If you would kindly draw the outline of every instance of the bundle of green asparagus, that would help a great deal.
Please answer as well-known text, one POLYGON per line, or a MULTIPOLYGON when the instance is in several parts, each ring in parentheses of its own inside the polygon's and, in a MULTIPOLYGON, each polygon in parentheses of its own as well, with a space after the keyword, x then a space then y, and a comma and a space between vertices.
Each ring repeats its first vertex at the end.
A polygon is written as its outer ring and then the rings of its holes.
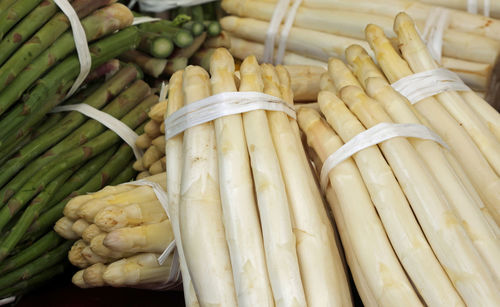
MULTIPOLYGON (((183 133, 170 137, 166 143, 166 165, 169 211, 178 251, 183 281, 186 305, 263 306, 286 305, 300 306, 351 305, 350 292, 332 227, 301 143, 297 122, 280 111, 253 110, 246 113, 226 116, 186 129, 183 133)), ((189 66, 183 71, 176 72, 170 80, 166 122, 170 115, 183 107, 210 96, 227 92, 260 92, 280 98, 285 107, 293 104, 290 77, 284 66, 259 65, 254 57, 247 57, 240 66, 240 81, 236 84, 234 59, 226 49, 220 48, 213 52, 210 62, 210 75, 201 67, 189 66)))
MULTIPOLYGON (((164 263, 159 262, 158 257, 169 245, 173 240, 172 226, 165 209, 151 186, 138 186, 132 183, 114 186, 110 185, 95 193, 78 196, 70 200, 64 208, 64 217, 58 220, 54 227, 55 231, 73 244, 68 254, 69 262, 82 269, 74 274, 72 282, 79 287, 84 288, 107 286, 120 287, 132 287, 152 289, 165 289, 176 285, 177 275, 174 271, 178 260, 171 253, 164 263)), ((165 191, 166 177, 164 173, 145 178, 149 182, 156 183, 165 191)))
MULTIPOLYGON (((132 167, 134 160, 132 149, 121 140, 119 136, 99 122, 91 119, 76 111, 66 113, 56 113, 48 115, 42 126, 37 127, 37 135, 18 149, 15 155, 0 165, 0 282, 1 286, 0 297, 22 293, 48 279, 63 269, 65 256, 72 243, 62 243, 60 238, 51 230, 53 225, 62 215, 63 208, 71 197, 95 191, 108 184, 118 184, 132 179, 136 174, 132 167)), ((90 84, 66 103, 70 104, 83 103, 98 109, 120 120, 140 135, 144 130, 144 125, 149 109, 158 102, 158 97, 150 94, 151 88, 140 79, 142 75, 134 66, 126 65, 120 69, 106 81, 101 78, 90 84)), ((102 75, 114 66, 112 61, 99 68, 102 75)))
MULTIPOLYGON (((369 49, 362 32, 368 23, 373 23, 381 26, 386 34, 393 38, 392 20, 399 11, 406 11, 415 19, 421 33, 425 33, 425 23, 431 12, 432 6, 405 0, 375 1, 368 0, 358 1, 343 0, 335 1, 307 0, 302 2, 297 12, 290 32, 287 39, 286 50, 283 60, 285 64, 299 64, 319 62, 326 63, 329 57, 344 57, 343 52, 350 44, 357 44, 369 49)), ((458 11, 450 10, 448 16, 449 23, 443 32, 443 40, 441 65, 457 73, 474 90, 484 93, 490 103, 496 105, 498 96, 497 57, 500 50, 500 20, 485 17, 458 11)), ((262 55, 266 34, 277 0, 222 0, 222 7, 229 13, 235 15, 221 19, 222 28, 232 36, 231 52, 235 53, 252 52, 257 55, 262 55)), ((277 34, 276 43, 280 40, 280 29, 277 34)))
POLYGON ((371 25, 366 28, 366 38, 376 56, 380 68, 374 63, 367 50, 357 44, 347 47, 345 55, 349 67, 339 59, 330 58, 328 74, 324 76, 318 102, 322 114, 311 108, 303 107, 298 110, 299 125, 306 135, 308 145, 312 148, 318 173, 325 172, 329 181, 326 192, 357 289, 365 305, 428 306, 452 305, 457 306, 472 305, 495 306, 500 303, 499 228, 500 180, 497 160, 500 156, 499 113, 472 92, 445 91, 412 104, 403 96, 392 88, 389 84, 411 74, 438 67, 421 39, 413 22, 407 14, 401 12, 395 19, 394 30, 397 34, 399 50, 395 49, 381 27, 371 25), (322 169, 327 159, 343 145, 368 129, 381 123, 419 124, 428 126, 448 144, 449 150, 434 141, 410 137, 395 137, 358 151, 332 168, 322 169))
MULTIPOLYGON (((12 3, 2 14, 8 17, 1 19, 0 24, 0 110, 2 117, 0 124, 0 161, 5 161, 23 141, 33 128, 51 109, 62 101, 80 72, 80 62, 75 50, 75 42, 68 17, 60 11, 54 1, 19 0, 12 3)), ((139 33, 135 27, 126 28, 132 23, 133 15, 127 7, 112 0, 76 0, 71 3, 81 22, 87 40, 90 44, 91 70, 126 51, 136 47, 139 33)))

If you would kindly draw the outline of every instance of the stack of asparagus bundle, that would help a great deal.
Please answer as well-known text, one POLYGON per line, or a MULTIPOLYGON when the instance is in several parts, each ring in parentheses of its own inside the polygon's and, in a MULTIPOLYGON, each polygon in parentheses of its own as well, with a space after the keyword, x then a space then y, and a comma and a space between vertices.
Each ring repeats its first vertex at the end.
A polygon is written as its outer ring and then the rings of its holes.
POLYGON ((150 119, 146 124, 144 128, 144 133, 137 138, 136 142, 136 146, 144 150, 145 152, 142 158, 136 161, 133 166, 136 171, 140 172, 137 177, 137 179, 141 179, 164 172, 166 169, 165 144, 165 135, 164 116, 166 112, 168 100, 164 100, 153 106, 148 114, 150 119))
MULTIPOLYGON (((313 64, 319 62, 326 63, 331 56, 342 58, 345 48, 352 44, 359 44, 368 50, 368 45, 363 39, 363 31, 367 24, 373 23, 381 26, 387 35, 394 36, 392 29, 392 20, 399 11, 407 11, 416 21, 421 33, 425 33, 424 26, 433 6, 402 0, 376 1, 366 0, 359 1, 341 0, 335 1, 305 0, 298 9, 287 41, 284 64, 313 64)), ((498 91, 497 58, 500 48, 500 20, 489 18, 459 11, 449 10, 449 25, 444 29, 441 65, 457 73, 473 89, 488 95, 488 101, 493 104, 498 91)), ((222 0, 222 7, 229 13, 235 15, 221 19, 222 28, 231 34, 231 51, 235 54, 242 53, 241 49, 247 49, 257 55, 262 55, 266 34, 277 0, 222 0)), ((280 30, 275 41, 279 42, 280 30)))
MULTIPOLYGON (((297 122, 280 111, 255 110, 245 113, 226 116, 192 127, 166 141, 166 165, 169 211, 178 251, 183 280, 186 305, 261 306, 288 305, 300 306, 351 305, 350 292, 332 227, 324 207, 322 199, 302 147, 297 122)), ((167 127, 169 116, 183 107, 213 95, 228 92, 260 92, 280 98, 285 107, 294 104, 289 74, 283 66, 259 65, 254 57, 247 57, 240 66, 240 80, 237 85, 234 77, 235 67, 233 58, 225 48, 219 48, 212 54, 210 65, 211 76, 201 67, 189 66, 183 71, 176 72, 170 80, 167 110, 167 127)))
MULTIPOLYGON (((175 267, 172 253, 162 265, 158 261, 158 257, 169 245, 173 240, 172 227, 164 208, 158 199, 152 187, 148 186, 138 186, 131 184, 124 184, 116 186, 108 186, 96 193, 78 196, 70 200, 64 208, 64 217, 58 220, 54 227, 56 233, 69 240, 76 240, 67 255, 72 264, 82 269, 73 276, 73 283, 80 287, 85 288, 106 286, 123 287, 135 287, 153 289, 162 289, 173 284, 169 283, 171 267, 175 267)), ((156 184, 165 189, 165 172, 145 179, 156 184)))
POLYGON ((412 306, 433 305, 459 306, 468 305, 497 306, 500 302, 499 282, 500 278, 500 246, 498 240, 500 220, 500 186, 498 158, 500 154, 499 113, 472 92, 443 92, 420 101, 413 106, 389 84, 413 73, 436 68, 436 64, 420 38, 413 22, 406 13, 399 13, 394 25, 402 58, 379 26, 371 25, 366 28, 366 37, 375 54, 381 69, 374 62, 367 51, 358 45, 348 46, 345 56, 352 71, 339 59, 330 59, 328 75, 324 76, 318 100, 322 115, 311 108, 298 109, 298 120, 315 157, 315 163, 319 171, 328 157, 360 133, 380 123, 406 123, 426 125, 439 134, 449 146, 450 151, 433 141, 415 138, 395 137, 361 150, 339 163, 327 173, 329 184, 325 186, 328 201, 334 214, 351 272, 364 304, 369 306, 382 305, 412 306))
POLYGON ((217 20, 213 2, 212 3, 179 9, 175 12, 171 12, 171 20, 162 20, 150 23, 146 23, 139 25, 141 40, 137 50, 128 51, 121 57, 125 61, 134 62, 142 68, 145 73, 155 78, 165 75, 170 76, 176 71, 184 68, 188 65, 188 61, 203 44, 207 38, 216 37, 221 33, 221 26, 217 20))
MULTIPOLYGON (((75 51, 75 43, 68 18, 61 12, 53 1, 20 0, 13 3, 2 13, 8 16, 0 21, 0 80, 0 113, 3 117, 0 121, 0 142, 1 146, 0 161, 5 161, 23 141, 35 125, 40 122, 44 115, 63 100, 79 73, 80 63, 75 51)), ((138 36, 136 27, 125 28, 132 24, 133 16, 128 8, 111 0, 92 1, 88 0, 76 0, 71 3, 81 21, 86 37, 90 44, 91 65, 92 69, 136 46, 138 36)))
MULTIPOLYGON (((70 197, 95 191, 110 183, 117 184, 130 180, 136 175, 132 167, 134 160, 132 149, 121 141, 120 137, 97 121, 88 119, 81 113, 74 111, 67 113, 56 113, 48 116, 42 126, 37 128, 38 135, 20 148, 15 155, 0 165, 0 242, 0 282, 1 286, 0 297, 19 293, 44 281, 63 269, 63 260, 71 244, 61 243, 61 239, 50 230, 53 225, 62 215, 63 209, 70 197)), ((148 110, 158 101, 158 97, 150 94, 151 88, 140 79, 141 73, 133 66, 124 66, 106 81, 99 79, 90 84, 67 103, 84 103, 101 110, 120 120, 139 134, 143 132, 148 110)), ((107 72, 105 68, 100 68, 101 73, 107 72)), ((104 65, 110 67, 110 63, 104 65)))

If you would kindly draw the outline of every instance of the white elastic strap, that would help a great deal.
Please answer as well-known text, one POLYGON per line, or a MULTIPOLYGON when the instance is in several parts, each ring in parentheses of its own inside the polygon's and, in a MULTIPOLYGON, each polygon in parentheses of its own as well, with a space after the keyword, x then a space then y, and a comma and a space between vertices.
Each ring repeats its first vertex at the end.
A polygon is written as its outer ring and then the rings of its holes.
POLYGON ((275 64, 281 64, 283 60, 286 49, 287 39, 294 22, 297 11, 303 0, 294 0, 294 2, 287 14, 284 25, 280 34, 280 38, 278 46, 278 49, 275 61, 275 64))
POLYGON ((3 298, 5 299, 0 299, 0 306, 9 304, 15 301, 16 297, 14 296, 10 296, 12 297, 3 298))
POLYGON ((459 77, 458 75, 451 71, 444 68, 439 68, 414 74, 403 78, 392 84, 393 88, 408 99, 413 105, 423 99, 430 97, 445 91, 469 91, 470 89, 459 77))
POLYGON ((218 94, 195 102, 187 105, 172 114, 165 119, 165 138, 168 140, 173 137, 192 127, 209 122, 221 117, 231 115, 257 110, 280 111, 295 119, 296 117, 295 108, 277 97, 257 92, 228 92, 218 94))
POLYGON ((364 131, 353 138, 342 146, 328 157, 323 164, 320 175, 320 180, 323 191, 325 191, 328 183, 328 173, 339 164, 352 156, 358 152, 371 146, 378 144, 395 137, 409 137, 432 140, 440 143, 443 147, 448 148, 445 142, 436 134, 427 127, 419 124, 406 124, 380 123, 364 131))
POLYGON ((153 22, 162 20, 159 18, 154 18, 146 16, 142 16, 140 17, 135 17, 133 21, 132 25, 137 25, 139 24, 153 22))
POLYGON ((169 89, 168 83, 162 82, 162 83, 159 96, 159 101, 165 101, 168 93, 168 89, 169 89))
POLYGON ((74 39, 74 41, 80 65, 80 72, 72 87, 66 96, 67 98, 76 92, 76 91, 84 81, 91 69, 91 57, 85 32, 83 27, 77 14, 71 5, 67 0, 53 0, 56 4, 63 12, 67 17, 70 22, 74 39))
MULTIPOLYGON (((474 14, 478 14, 478 1, 476 0, 467 0, 467 11, 470 13, 474 14)), ((490 0, 483 0, 483 15, 487 17, 489 17, 490 11, 490 0)))
POLYGON ((483 15, 487 17, 491 16, 490 15, 490 0, 483 0, 483 15))
POLYGON ((87 104, 75 104, 73 105, 67 105, 59 106, 53 109, 50 113, 73 111, 80 112, 88 117, 98 121, 105 126, 114 132, 124 140, 132 149, 137 159, 140 159, 144 153, 134 144, 138 136, 132 129, 119 120, 112 116, 91 106, 87 104))
POLYGON ((274 51, 276 36, 283 19, 287 12, 289 7, 290 0, 279 0, 276 5, 273 12, 267 31, 264 45, 263 62, 268 63, 273 63, 274 55, 274 51))
POLYGON ((426 44, 432 56, 437 62, 441 63, 442 52, 443 38, 444 31, 447 27, 449 22, 449 10, 439 7, 435 7, 430 10, 428 18, 426 20, 423 33, 423 38, 426 42, 426 44))
MULTIPOLYGON (((168 210, 168 196, 165 190, 157 183, 149 181, 145 179, 141 179, 136 181, 123 183, 129 185, 144 186, 148 186, 152 188, 158 200, 162 206, 168 217, 170 220, 170 216, 168 210)), ((167 247, 163 253, 158 257, 158 262, 162 265, 166 259, 175 248, 175 240, 173 240, 167 247)))
POLYGON ((177 247, 174 251, 173 258, 167 283, 167 284, 169 288, 173 288, 180 284, 182 281, 181 277, 180 264, 178 252, 177 247))
POLYGON ((162 12, 166 10, 182 6, 192 6, 205 3, 215 1, 213 0, 137 0, 132 0, 127 7, 132 8, 138 1, 139 3, 141 11, 150 12, 162 12))

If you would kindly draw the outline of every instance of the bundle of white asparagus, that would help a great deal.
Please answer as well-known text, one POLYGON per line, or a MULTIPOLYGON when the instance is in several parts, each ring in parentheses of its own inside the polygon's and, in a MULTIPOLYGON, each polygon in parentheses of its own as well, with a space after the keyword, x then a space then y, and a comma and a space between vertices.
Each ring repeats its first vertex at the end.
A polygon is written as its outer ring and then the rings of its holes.
MULTIPOLYGON (((286 49, 283 60, 284 64, 326 65, 329 57, 343 58, 345 49, 352 44, 358 44, 368 50, 368 45, 364 40, 364 28, 371 23, 379 25, 390 38, 395 36, 392 27, 392 20, 398 12, 405 11, 416 20, 420 32, 424 34, 425 22, 434 7, 426 4, 402 0, 362 0, 358 1, 344 0, 327 1, 323 0, 305 0, 301 4, 296 13, 293 25, 287 38, 286 49)), ((500 108, 500 88, 497 74, 498 72, 497 57, 500 50, 500 20, 454 10, 450 10, 448 16, 449 22, 443 33, 443 40, 441 66, 456 72, 472 89, 486 95, 488 102, 500 108)), ((231 52, 238 58, 253 54, 262 59, 267 30, 278 0, 222 0, 222 7, 231 15, 220 20, 222 27, 231 37, 231 52)), ((276 34, 276 46, 280 40, 281 27, 276 34)))
MULTIPOLYGON (((226 116, 187 129, 182 133, 166 141, 167 173, 167 184, 170 214, 178 250, 187 306, 352 306, 349 287, 332 226, 300 140, 297 122, 280 111, 255 110, 246 113, 226 116)), ((235 67, 233 58, 226 49, 219 48, 211 55, 210 76, 202 67, 190 66, 173 74, 169 84, 168 116, 182 107, 213 95, 225 92, 261 92, 280 98, 287 104, 294 104, 289 74, 283 66, 259 65, 255 57, 247 57, 240 66, 240 79, 237 86, 234 77, 235 67)))
POLYGON ((144 128, 144 133, 137 138, 136 142, 136 146, 145 151, 143 157, 134 163, 133 168, 140 173, 137 175, 137 179, 142 179, 147 177, 165 172, 166 168, 165 147, 165 138, 164 115, 166 112, 168 100, 164 100, 153 106, 148 114, 150 120, 146 124, 144 128))
POLYGON ((373 25, 367 27, 366 36, 380 67, 375 64, 368 51, 357 45, 348 46, 345 56, 348 66, 339 59, 330 58, 328 74, 323 75, 318 102, 321 113, 307 106, 298 109, 298 121, 301 129, 305 132, 318 172, 327 158, 355 136, 380 123, 405 123, 426 125, 440 136, 449 146, 449 150, 434 141, 415 138, 396 137, 359 151, 330 170, 326 195, 340 233, 348 264, 363 302, 367 306, 500 306, 500 245, 498 240, 500 220, 500 163, 500 114, 472 92, 443 92, 420 101, 413 105, 404 97, 393 89, 389 84, 409 75, 438 67, 421 39, 411 18, 405 12, 396 16, 394 26, 400 50, 395 49, 380 27, 373 25))
MULTIPOLYGON (((75 197, 69 201, 64 209, 64 216, 56 223, 54 228, 57 233, 66 239, 77 240, 69 252, 68 256, 70 263, 82 269, 73 276, 72 282, 79 287, 84 288, 107 286, 120 287, 131 287, 153 289, 164 289, 172 286, 171 275, 171 269, 176 260, 172 253, 162 265, 158 261, 158 257, 168 246, 173 240, 172 227, 165 210, 150 186, 139 186, 131 184, 124 184, 116 186, 108 186, 95 193, 75 197)), ((162 173, 144 179, 158 184, 165 189, 166 175, 162 173)))
POLYGON ((471 0, 467 1, 459 0, 415 0, 421 2, 451 8, 458 10, 467 11, 473 13, 478 13, 485 16, 490 16, 496 18, 500 18, 500 1, 496 0, 471 0))

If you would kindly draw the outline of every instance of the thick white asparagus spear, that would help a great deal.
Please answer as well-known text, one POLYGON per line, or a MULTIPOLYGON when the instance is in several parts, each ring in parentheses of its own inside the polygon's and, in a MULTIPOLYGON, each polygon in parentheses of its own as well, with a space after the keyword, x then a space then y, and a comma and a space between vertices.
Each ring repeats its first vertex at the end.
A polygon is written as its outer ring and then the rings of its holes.
MULTIPOLYGON (((476 189, 498 224, 500 224, 500 179, 488 163, 474 142, 467 133, 433 96, 417 102, 414 106, 418 111, 428 122, 433 130, 437 132, 450 147, 452 152, 459 162, 473 183, 476 189)), ((367 40, 375 52, 377 61, 384 72, 385 75, 391 83, 395 82, 404 77, 413 74, 407 63, 403 60, 393 47, 380 28, 374 25, 370 25, 366 29, 367 40)))
MULTIPOLYGON (((181 187, 180 192, 180 208, 179 217, 182 242, 188 267, 199 302, 201 306, 219 305, 224 306, 236 306, 236 296, 230 259, 224 231, 219 185, 215 134, 213 122, 209 122, 185 130, 183 137, 183 152, 184 156, 181 187)), ((194 66, 188 66, 183 73, 183 92, 186 105, 207 97, 211 95, 208 73, 200 67, 194 66)))
MULTIPOLYGON (((394 249, 411 280, 427 304, 433 306, 445 305, 456 306, 465 306, 436 258, 423 233, 391 169, 377 146, 373 146, 357 153, 352 157, 356 163, 394 249)), ((332 127, 345 142, 350 140, 365 129, 337 96, 329 92, 320 92, 318 99, 322 112, 332 127)))
POLYGON ((71 227, 71 230, 79 237, 81 237, 85 229, 90 225, 86 220, 82 219, 75 220, 71 227))
MULTIPOLYGON (((243 114, 245 134, 249 152, 257 198, 266 255, 267 267, 276 306, 307 306, 300 273, 296 248, 296 242, 292 228, 292 218, 280 167, 279 162, 273 143, 265 110, 257 110, 243 114)), ((253 91, 262 92, 264 88, 261 71, 255 57, 251 56, 243 61, 240 68, 241 78, 239 92, 253 91)))
POLYGON ((104 241, 107 235, 107 233, 102 233, 93 238, 90 243, 90 247, 93 253, 94 253, 99 256, 104 257, 111 259, 119 259, 124 257, 128 257, 134 254, 134 252, 125 251, 125 252, 113 249, 110 248, 105 245, 104 246, 104 241))
MULTIPOLYGON (((500 304, 500 294, 490 271, 478 253, 452 209, 435 179, 407 139, 398 137, 385 141, 379 145, 407 197, 424 232, 437 257, 466 304, 478 303, 487 306, 494 306, 500 304)), ((368 103, 371 99, 359 87, 347 86, 341 90, 341 98, 348 105, 350 110, 357 116, 364 126, 368 128, 382 122, 391 122, 389 116, 381 109, 371 107, 378 105, 368 103)))
POLYGON ((80 288, 91 288, 91 286, 90 285, 86 285, 84 280, 83 277, 84 270, 80 270, 73 275, 72 279, 72 283, 80 288))
POLYGON ((485 100, 475 93, 471 91, 460 92, 460 95, 470 108, 474 110, 481 120, 490 130, 494 134, 498 141, 500 141, 500 113, 496 110, 489 104, 485 100))
MULTIPOLYGON (((458 92, 452 91, 447 91, 434 95, 437 99, 446 109, 466 130, 498 175, 500 175, 500 143, 488 128, 471 108, 467 105, 458 92)), ((396 16, 394 28, 400 42, 399 46, 403 56, 408 63, 411 69, 416 73, 433 69, 438 68, 438 66, 426 48, 418 33, 411 18, 406 13, 401 13, 396 16)))
POLYGON ((161 204, 157 199, 153 201, 136 203, 124 207, 116 206, 109 206, 98 212, 94 218, 94 224, 104 231, 109 232, 113 230, 126 227, 137 226, 143 224, 149 224, 158 223, 168 218, 167 215, 161 204))
MULTIPOLYGON (((498 282, 500 278, 500 269, 498 261, 500 257, 500 246, 497 238, 488 224, 480 209, 485 205, 481 202, 476 204, 476 199, 470 194, 448 161, 443 148, 433 141, 412 138, 408 139, 426 163, 429 169, 434 176, 455 212, 461 221, 466 231, 476 247, 489 266, 498 282)), ((365 51, 360 46, 351 46, 346 51, 346 57, 360 79, 365 78, 362 83, 366 84, 368 94, 376 99, 384 108, 393 121, 400 123, 422 124, 413 111, 409 106, 409 102, 392 88, 385 78, 379 77, 369 77, 370 73, 363 73, 364 70, 373 71, 378 69, 365 51)), ((372 108, 379 108, 375 104, 372 108)))
POLYGON ((104 232, 95 224, 91 224, 86 228, 82 234, 82 238, 86 243, 90 243, 94 237, 104 232))
POLYGON ((57 221, 54 226, 54 230, 61 236, 66 239, 71 240, 78 239, 80 236, 72 230, 72 227, 74 222, 73 220, 69 218, 64 216, 57 221))
MULTIPOLYGON (((356 166, 352 159, 348 159, 336 166, 329 174, 330 181, 338 198, 338 203, 345 227, 350 238, 350 242, 366 280, 378 305, 385 306, 422 306, 420 301, 398 260, 387 237, 381 222, 374 208, 367 190, 356 166)), ((329 155, 341 147, 342 142, 329 126, 321 120, 319 113, 311 109, 303 108, 298 111, 298 117, 300 126, 307 136, 308 143, 316 152, 323 163, 329 155)))
MULTIPOLYGON (((168 194, 168 205, 170 218, 178 252, 183 285, 185 303, 187 307, 193 307, 200 306, 194 289, 186 262, 180 231, 179 218, 179 212, 180 190, 183 158, 182 153, 182 141, 183 135, 181 134, 169 139, 166 143, 166 169, 167 173, 166 182, 168 194)), ((174 73, 171 78, 169 84, 169 102, 167 106, 167 112, 165 116, 167 117, 182 107, 184 102, 182 87, 182 81, 183 71, 181 70, 174 73)))
POLYGON ((103 274, 106 269, 106 265, 102 263, 95 263, 89 267, 84 270, 83 271, 83 275, 82 277, 84 282, 87 287, 101 287, 106 285, 103 279, 103 274))
MULTIPOLYGON (((326 214, 323 203, 316 198, 308 180, 308 174, 303 164, 296 139, 287 115, 281 112, 269 111, 267 115, 271 133, 281 168, 294 223, 294 231, 297 241, 297 251, 306 298, 308 306, 341 306, 343 302, 342 284, 336 280, 337 274, 336 258, 332 254, 334 247, 330 245, 330 240, 334 236, 327 231, 332 230, 328 221, 321 218, 321 214, 326 214)), ((264 93, 281 98, 280 82, 275 68, 269 64, 261 64, 264 83, 264 93)))
POLYGON ((80 268, 85 268, 89 266, 90 264, 87 260, 87 259, 83 257, 82 252, 88 245, 82 240, 77 240, 73 245, 68 253, 68 260, 69 260, 71 264, 80 268))
POLYGON ((113 258, 108 257, 104 257, 95 253, 91 248, 90 246, 86 246, 82 251, 82 256, 86 259, 89 264, 104 263, 112 262, 113 258))
MULTIPOLYGON (((252 178, 242 117, 240 113, 216 119, 214 123, 216 137, 221 201, 226 238, 229 249, 236 292, 239 306, 274 306, 274 302, 267 272, 264 250, 252 178)), ((234 69, 234 60, 229 52, 223 48, 217 48, 211 56, 210 66, 212 93, 237 92, 233 77, 234 69)))

